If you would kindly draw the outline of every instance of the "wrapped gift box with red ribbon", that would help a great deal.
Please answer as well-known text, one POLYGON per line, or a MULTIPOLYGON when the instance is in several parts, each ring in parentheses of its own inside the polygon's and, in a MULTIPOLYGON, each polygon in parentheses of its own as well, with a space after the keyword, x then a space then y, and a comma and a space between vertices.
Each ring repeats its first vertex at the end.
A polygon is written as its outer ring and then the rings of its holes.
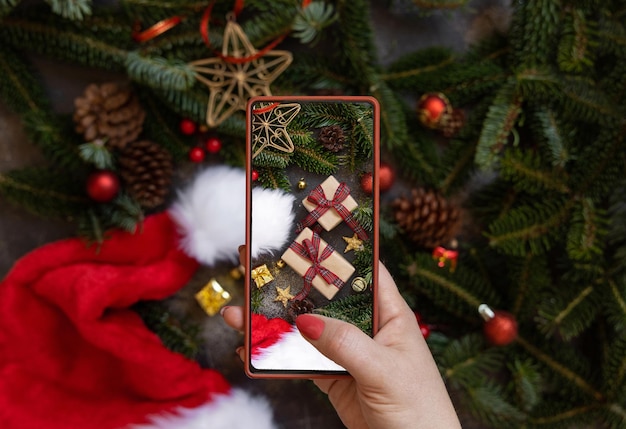
POLYGON ((358 207, 358 203, 350 194, 350 188, 344 183, 338 181, 332 174, 319 185, 302 201, 303 205, 309 212, 307 216, 298 226, 299 231, 306 227, 311 226, 317 222, 327 231, 330 231, 342 222, 346 222, 357 234, 361 240, 367 240, 367 235, 363 229, 353 217, 352 212, 358 207))
POLYGON ((309 228, 305 228, 296 238, 282 256, 283 261, 299 274, 303 276, 304 286, 302 290, 294 299, 304 299, 308 294, 312 286, 328 299, 332 299, 354 272, 355 268, 341 254, 337 252, 316 233, 309 228))

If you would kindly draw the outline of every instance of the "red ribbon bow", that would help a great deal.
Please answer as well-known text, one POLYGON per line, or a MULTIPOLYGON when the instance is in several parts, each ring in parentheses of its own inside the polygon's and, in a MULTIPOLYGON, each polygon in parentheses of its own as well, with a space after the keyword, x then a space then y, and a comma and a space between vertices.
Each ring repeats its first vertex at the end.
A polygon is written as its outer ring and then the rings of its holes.
POLYGON ((297 225, 297 232, 301 231, 306 227, 313 226, 321 217, 325 213, 331 208, 335 210, 348 225, 357 235, 362 240, 367 240, 368 236, 362 226, 354 219, 353 215, 342 203, 350 194, 350 188, 343 181, 337 188, 332 200, 328 200, 321 185, 319 185, 311 192, 307 198, 310 202, 318 206, 307 215, 305 219, 297 225))
POLYGON ((317 233, 313 232, 312 239, 304 239, 301 244, 294 241, 289 248, 299 255, 311 261, 312 265, 308 268, 303 277, 304 281, 303 289, 292 299, 297 300, 301 300, 307 297, 311 289, 313 279, 319 274, 328 284, 332 284, 338 288, 340 288, 344 285, 344 281, 340 279, 337 275, 322 265, 322 262, 328 258, 334 250, 328 243, 320 255, 319 250, 321 239, 317 233))

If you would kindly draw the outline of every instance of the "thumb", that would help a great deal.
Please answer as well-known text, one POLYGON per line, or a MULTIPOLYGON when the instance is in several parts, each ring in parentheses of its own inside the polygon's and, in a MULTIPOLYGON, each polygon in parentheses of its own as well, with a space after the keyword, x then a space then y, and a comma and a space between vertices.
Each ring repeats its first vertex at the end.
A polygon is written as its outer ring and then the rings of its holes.
POLYGON ((310 314, 304 314, 297 317, 295 323, 301 334, 317 349, 324 355, 345 369, 357 379, 366 376, 367 362, 371 360, 378 350, 375 341, 355 326, 347 322, 323 316, 310 314))

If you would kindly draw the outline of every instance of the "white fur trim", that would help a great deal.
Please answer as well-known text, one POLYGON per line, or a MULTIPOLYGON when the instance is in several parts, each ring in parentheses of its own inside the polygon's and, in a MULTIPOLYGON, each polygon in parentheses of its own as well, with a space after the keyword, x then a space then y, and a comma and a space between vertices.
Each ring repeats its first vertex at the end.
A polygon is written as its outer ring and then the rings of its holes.
POLYGON ((278 341, 265 349, 255 350, 252 359, 252 365, 258 369, 276 369, 299 370, 317 370, 344 371, 345 369, 319 352, 313 345, 303 338, 296 327, 293 325, 291 330, 284 333, 278 341))
MULTIPOLYGON (((245 170, 220 165, 208 168, 199 173, 190 185, 178 194, 178 199, 170 209, 170 213, 180 229, 182 234, 181 245, 186 253, 206 265, 212 265, 221 260, 225 260, 234 263, 238 261, 238 247, 245 243, 245 170)), ((293 205, 295 200, 293 196, 280 190, 255 188, 253 201, 253 244, 252 254, 254 258, 261 253, 270 252, 281 249, 288 239, 294 219, 293 205)))
POLYGON ((189 408, 179 407, 171 413, 148 416, 149 423, 129 426, 128 429, 246 429, 252 428, 259 429, 272 429, 276 428, 273 420, 271 408, 265 399, 252 397, 245 391, 238 389, 234 389, 227 395, 217 395, 212 401, 195 408, 189 408))

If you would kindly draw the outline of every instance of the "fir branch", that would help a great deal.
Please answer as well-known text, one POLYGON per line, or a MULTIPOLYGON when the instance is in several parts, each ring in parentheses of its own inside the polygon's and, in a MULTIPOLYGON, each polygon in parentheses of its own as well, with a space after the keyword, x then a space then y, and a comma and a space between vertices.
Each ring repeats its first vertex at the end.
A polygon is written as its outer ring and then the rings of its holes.
POLYGON ((164 90, 184 91, 189 89, 194 85, 196 73, 187 63, 176 59, 170 60, 160 57, 146 57, 137 52, 130 52, 126 55, 125 64, 128 76, 135 81, 156 88, 164 90))
POLYGON ((295 147, 293 154, 293 162, 305 170, 322 175, 327 175, 334 174, 337 169, 336 157, 323 150, 317 145, 304 145, 295 147))
POLYGON ((286 169, 290 162, 290 156, 282 152, 276 152, 268 150, 262 150, 254 159, 254 165, 258 167, 264 167, 282 169, 286 169))
POLYGON ((450 341, 442 350, 437 352, 435 356, 437 364, 444 378, 453 385, 458 386, 469 386, 476 385, 483 381, 486 373, 499 370, 503 364, 503 355, 502 351, 495 348, 491 348, 485 349, 485 345, 484 338, 477 334, 469 334, 457 339, 450 341))
POLYGON ((540 131, 540 134, 544 141, 543 147, 547 149, 551 163, 553 167, 564 168, 571 158, 566 146, 565 138, 563 134, 562 128, 554 111, 546 108, 539 108, 534 113, 534 117, 540 131))
POLYGON ((83 194, 81 188, 77 188, 76 181, 66 173, 54 173, 47 169, 27 168, 29 169, 18 170, 4 174, 0 174, 0 190, 7 200, 23 207, 33 213, 43 217, 61 217, 68 218, 83 210, 89 205, 89 201, 83 194))
POLYGON ((593 48, 599 44, 592 39, 593 31, 591 27, 592 23, 588 22, 582 10, 574 8, 570 8, 563 23, 564 27, 558 49, 557 62, 561 71, 577 73, 583 72, 587 68, 592 68, 594 61, 594 52, 593 48))
POLYGON ((114 162, 113 157, 106 146, 104 141, 100 140, 95 140, 97 141, 82 144, 77 147, 81 158, 87 163, 92 164, 99 169, 112 169, 114 162))
POLYGON ((515 342, 522 347, 532 356, 542 363, 546 365, 555 372, 579 388, 587 394, 593 397, 597 401, 604 401, 604 395, 587 382, 584 377, 576 373, 553 357, 536 346, 519 334, 515 342))
POLYGON ((259 181, 264 187, 272 189, 281 189, 287 192, 291 192, 292 189, 291 184, 285 170, 284 169, 266 168, 258 168, 259 176, 259 181))
POLYGON ((494 427, 520 427, 525 419, 525 414, 505 399, 506 397, 502 388, 493 381, 487 380, 465 389, 468 395, 466 399, 469 405, 470 411, 482 421, 494 427))
POLYGON ((570 228, 566 240, 566 247, 568 255, 573 261, 589 261, 596 257, 602 255, 604 248, 604 239, 607 233, 607 221, 602 210, 597 209, 591 199, 581 199, 578 204, 574 207, 570 223, 570 228))
POLYGON ((570 214, 571 208, 571 203, 565 203, 553 200, 535 204, 525 205, 514 209, 489 225, 488 230, 485 235, 489 240, 489 245, 509 255, 516 256, 522 256, 529 252, 536 254, 542 254, 551 248, 570 214))
POLYGON ((92 0, 46 0, 46 2, 50 4, 53 12, 71 20, 82 20, 87 16, 92 14, 92 0))
POLYGON ((514 359, 514 361, 507 365, 511 374, 514 393, 516 398, 516 403, 521 404, 521 409, 528 413, 542 400, 542 391, 544 388, 544 382, 539 369, 535 363, 529 360, 522 361, 518 359, 514 359))
POLYGON ((373 302, 371 294, 366 293, 355 295, 351 295, 340 300, 333 301, 328 305, 322 308, 316 308, 314 311, 315 313, 352 323, 368 335, 372 335, 372 318, 373 320, 372 307, 373 302))
POLYGON ((472 269, 466 269, 464 262, 459 263, 454 273, 439 268, 431 255, 420 253, 409 257, 402 268, 409 276, 412 285, 416 287, 420 292, 425 294, 438 305, 459 316, 475 316, 478 306, 482 303, 488 302, 492 305, 497 305, 499 299, 481 277, 472 269))
POLYGON ((511 181, 516 190, 523 191, 533 194, 539 194, 548 191, 556 191, 560 193, 567 194, 571 192, 567 185, 567 176, 565 172, 560 169, 547 169, 543 168, 541 156, 532 151, 528 150, 524 151, 518 147, 505 152, 500 161, 500 174, 503 179, 511 181))
POLYGON ((556 46, 554 42, 557 38, 559 16, 561 8, 560 1, 550 0, 537 0, 531 2, 515 3, 513 18, 510 31, 510 37, 513 48, 511 53, 515 58, 515 62, 520 65, 532 68, 536 66, 550 64, 556 56, 556 46))
POLYGON ((530 253, 519 259, 513 259, 508 267, 510 273, 509 278, 512 286, 511 291, 514 297, 513 304, 511 308, 511 312, 518 317, 535 312, 541 292, 545 290, 552 282, 551 274, 545 257, 535 255, 530 253))
POLYGON ((475 157, 475 162, 481 169, 486 170, 492 167, 496 162, 497 156, 507 143, 508 138, 515 125, 516 121, 522 110, 521 105, 522 101, 520 97, 516 92, 516 81, 511 80, 499 90, 487 114, 477 146, 475 157))

